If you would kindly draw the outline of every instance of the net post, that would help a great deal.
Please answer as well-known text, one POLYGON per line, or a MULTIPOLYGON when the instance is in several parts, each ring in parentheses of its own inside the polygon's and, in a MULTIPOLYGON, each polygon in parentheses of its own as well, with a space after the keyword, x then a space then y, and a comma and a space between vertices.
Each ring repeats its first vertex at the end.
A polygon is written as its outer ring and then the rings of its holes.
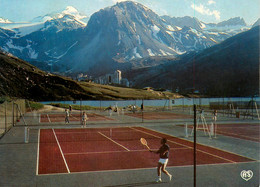
POLYGON ((144 116, 143 111, 144 107, 143 109, 143 104, 144 102, 142 98, 141 110, 142 114, 142 124, 144 121, 144 117, 143 114, 144 116))
POLYGON ((260 119, 259 112, 258 111, 257 104, 258 103, 254 102, 257 115, 258 119, 259 121, 260 119))
POLYGON ((7 101, 5 101, 5 107, 4 105, 5 109, 5 117, 4 115, 5 123, 5 131, 6 133, 8 128, 7 125, 7 101))
POLYGON ((12 101, 12 124, 13 128, 15 125, 14 112, 14 101, 12 101))
POLYGON ((214 134, 215 134, 214 138, 217 138, 217 123, 215 121, 214 126, 214 134))
POLYGON ((213 121, 210 126, 210 135, 213 136, 214 136, 215 132, 214 131, 214 126, 213 121))
POLYGON ((188 132, 188 126, 186 122, 185 124, 185 128, 184 129, 185 133, 185 137, 189 137, 188 132))
POLYGON ((29 143, 29 128, 27 127, 25 127, 24 134, 25 132, 24 139, 24 143, 29 143))

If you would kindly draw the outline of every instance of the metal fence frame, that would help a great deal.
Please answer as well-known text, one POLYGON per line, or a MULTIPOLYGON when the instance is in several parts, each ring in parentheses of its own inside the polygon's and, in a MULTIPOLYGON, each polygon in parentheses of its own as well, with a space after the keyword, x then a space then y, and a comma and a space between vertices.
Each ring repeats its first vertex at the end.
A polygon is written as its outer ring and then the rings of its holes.
POLYGON ((13 127, 18 123, 21 118, 25 114, 26 110, 25 100, 23 99, 17 99, 15 100, 9 101, 7 100, 0 104, 0 138, 1 138, 13 127))

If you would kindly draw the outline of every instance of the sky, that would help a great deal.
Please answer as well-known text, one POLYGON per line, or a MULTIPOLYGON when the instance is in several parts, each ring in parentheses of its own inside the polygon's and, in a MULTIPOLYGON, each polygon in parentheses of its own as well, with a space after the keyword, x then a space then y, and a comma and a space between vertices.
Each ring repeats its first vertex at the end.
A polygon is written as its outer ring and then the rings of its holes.
MULTIPOLYGON (((247 24, 252 25, 260 16, 260 0, 131 0, 140 3, 149 8, 159 15, 168 15, 172 17, 177 17, 190 16, 195 17, 206 23, 217 23, 235 17, 243 17, 247 24)), ((125 0, 0 0, 0 17, 7 19, 13 22, 27 22, 38 16, 43 16, 49 13, 56 12, 60 12, 68 6, 73 6, 81 13, 89 16, 103 8, 114 5, 116 2, 120 2, 125 0)))

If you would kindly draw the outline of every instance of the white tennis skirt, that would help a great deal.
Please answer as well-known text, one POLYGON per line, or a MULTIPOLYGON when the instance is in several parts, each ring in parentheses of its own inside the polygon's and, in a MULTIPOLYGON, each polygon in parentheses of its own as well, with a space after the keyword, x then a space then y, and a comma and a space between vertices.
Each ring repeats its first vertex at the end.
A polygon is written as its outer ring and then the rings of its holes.
POLYGON ((160 158, 159 161, 159 163, 167 165, 168 161, 168 157, 167 159, 160 158))

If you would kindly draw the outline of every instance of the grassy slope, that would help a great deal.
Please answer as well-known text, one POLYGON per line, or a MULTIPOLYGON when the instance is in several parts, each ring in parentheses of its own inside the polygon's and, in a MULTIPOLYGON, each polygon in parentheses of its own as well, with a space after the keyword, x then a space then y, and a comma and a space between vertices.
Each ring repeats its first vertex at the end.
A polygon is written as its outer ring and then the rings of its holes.
POLYGON ((88 100, 103 100, 126 99, 162 99, 170 97, 175 98, 180 96, 169 93, 165 93, 136 89, 116 87, 91 83, 81 82, 77 82, 68 78, 46 73, 47 72, 42 71, 26 62, 14 57, 7 56, 7 55, 0 52, 0 96, 6 96, 22 98, 38 101, 65 100, 77 100, 81 99, 88 100))
POLYGON ((92 83, 88 83, 84 82, 86 83, 80 83, 83 88, 88 92, 91 92, 95 94, 95 95, 102 96, 107 99, 155 99, 172 98, 176 98, 180 97, 180 95, 168 92, 149 91, 140 89, 127 88, 117 87, 107 85, 103 85, 92 83))

